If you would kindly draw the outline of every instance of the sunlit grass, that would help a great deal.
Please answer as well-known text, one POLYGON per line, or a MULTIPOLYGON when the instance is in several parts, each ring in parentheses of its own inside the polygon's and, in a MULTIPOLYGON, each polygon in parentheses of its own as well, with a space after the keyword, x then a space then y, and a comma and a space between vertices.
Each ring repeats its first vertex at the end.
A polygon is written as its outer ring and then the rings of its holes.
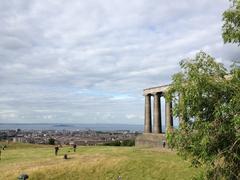
POLYGON ((182 160, 173 152, 169 150, 149 149, 144 149, 133 147, 107 147, 103 146, 89 147, 78 147, 76 154, 71 147, 66 147, 60 148, 59 154, 56 158, 54 154, 54 146, 35 145, 15 144, 10 144, 6 150, 2 152, 2 159, 0 162, 0 179, 15 179, 22 173, 27 173, 30 177, 30 179, 79 179, 89 180, 98 179, 116 179, 120 176, 124 179, 140 179, 144 180, 149 179, 189 179, 199 173, 200 169, 191 168, 189 163, 182 160), (68 154, 69 159, 63 159, 63 154, 68 154))

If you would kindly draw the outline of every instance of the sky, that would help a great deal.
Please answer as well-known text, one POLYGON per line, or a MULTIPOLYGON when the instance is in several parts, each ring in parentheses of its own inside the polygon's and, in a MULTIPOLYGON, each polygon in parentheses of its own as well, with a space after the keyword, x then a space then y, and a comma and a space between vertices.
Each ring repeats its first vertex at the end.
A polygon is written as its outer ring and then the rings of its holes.
POLYGON ((228 67, 235 60, 240 58, 240 53, 238 45, 224 44, 221 36, 222 14, 230 5, 228 0, 180 0, 95 0, 9 0, 0 2, 0 123, 110 123, 143 124, 144 118, 144 103, 143 88, 167 84, 171 82, 171 76, 179 70, 179 61, 185 58, 192 57, 201 50, 206 52, 228 67))

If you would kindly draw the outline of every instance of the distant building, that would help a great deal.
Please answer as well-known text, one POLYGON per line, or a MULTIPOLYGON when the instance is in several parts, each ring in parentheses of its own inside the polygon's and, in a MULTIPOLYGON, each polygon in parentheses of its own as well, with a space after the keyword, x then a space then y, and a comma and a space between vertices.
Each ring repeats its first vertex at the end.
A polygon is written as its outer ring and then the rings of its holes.
POLYGON ((17 137, 13 137, 13 142, 24 142, 24 136, 20 135, 15 136, 17 137))

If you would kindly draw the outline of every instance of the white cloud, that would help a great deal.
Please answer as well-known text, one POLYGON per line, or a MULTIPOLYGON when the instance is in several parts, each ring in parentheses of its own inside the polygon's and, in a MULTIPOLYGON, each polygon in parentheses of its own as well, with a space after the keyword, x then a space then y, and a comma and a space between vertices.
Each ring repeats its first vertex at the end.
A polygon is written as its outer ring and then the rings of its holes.
POLYGON ((116 101, 123 100, 131 99, 133 98, 128 95, 122 94, 124 95, 116 95, 110 98, 110 100, 116 101))
MULTIPOLYGON (((229 4, 226 0, 219 0, 217 7, 215 1, 204 0, 200 1, 196 0, 192 1, 184 0, 180 2, 176 0, 167 2, 162 0, 134 0, 130 1, 124 0, 96 0, 82 1, 72 0, 66 1, 62 0, 26 1, 10 0, 0 2, 0 109, 4 111, 16 111, 15 115, 10 118, 12 122, 58 122, 131 123, 143 124, 143 104, 142 89, 152 86, 168 83, 172 74, 178 70, 178 62, 185 57, 191 56, 199 50, 204 50, 211 54, 224 64, 229 65, 230 61, 240 57, 239 47, 231 45, 224 45, 221 36, 222 14, 229 4), (135 113, 136 117, 127 116, 135 113)), ((6 117, 0 116, 0 122, 6 122, 6 117)))

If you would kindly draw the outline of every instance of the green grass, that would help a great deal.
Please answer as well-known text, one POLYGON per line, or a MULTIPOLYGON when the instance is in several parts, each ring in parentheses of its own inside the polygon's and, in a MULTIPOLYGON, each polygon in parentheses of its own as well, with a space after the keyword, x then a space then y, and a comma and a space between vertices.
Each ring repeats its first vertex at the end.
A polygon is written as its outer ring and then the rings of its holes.
POLYGON ((59 156, 54 156, 54 147, 52 146, 21 144, 10 144, 8 148, 4 151, 2 151, 2 159, 0 162, 0 179, 16 179, 20 173, 27 173, 30 177, 30 179, 42 180, 49 179, 53 180, 76 179, 90 180, 99 179, 117 179, 118 176, 121 176, 123 180, 127 179, 131 180, 166 179, 178 180, 183 179, 190 179, 195 175, 199 174, 202 170, 194 168, 191 168, 188 162, 184 161, 173 152, 169 150, 153 149, 144 149, 133 147, 108 147, 104 146, 86 147, 78 147, 76 153, 73 152, 72 148, 68 147, 60 148, 59 156), (68 160, 64 160, 62 156, 66 153, 70 156, 68 160))

